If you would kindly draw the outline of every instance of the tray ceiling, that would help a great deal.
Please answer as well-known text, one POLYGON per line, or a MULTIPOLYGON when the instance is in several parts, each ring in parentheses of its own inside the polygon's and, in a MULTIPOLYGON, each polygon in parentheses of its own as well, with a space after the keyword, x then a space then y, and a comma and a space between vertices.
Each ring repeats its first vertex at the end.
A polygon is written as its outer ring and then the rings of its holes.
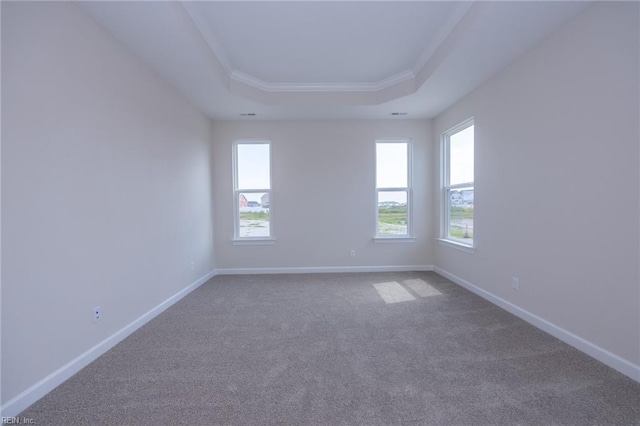
POLYGON ((395 112, 407 112, 406 118, 428 118, 437 114, 473 89, 559 27, 587 5, 583 2, 332 2, 301 1, 297 2, 205 2, 79 2, 81 8, 211 118, 240 118, 240 114, 249 112, 257 114, 255 118, 280 119, 323 118, 384 118, 395 112))

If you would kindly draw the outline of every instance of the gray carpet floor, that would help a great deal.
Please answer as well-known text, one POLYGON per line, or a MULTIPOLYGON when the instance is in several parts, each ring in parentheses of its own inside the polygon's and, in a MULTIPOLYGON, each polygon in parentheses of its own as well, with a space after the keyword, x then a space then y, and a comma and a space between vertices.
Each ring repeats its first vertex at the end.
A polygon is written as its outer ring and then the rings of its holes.
POLYGON ((427 272, 404 273, 220 276, 213 278, 20 414, 42 425, 379 425, 406 424, 433 425, 592 425, 640 425, 640 385, 615 371, 436 274, 427 272))

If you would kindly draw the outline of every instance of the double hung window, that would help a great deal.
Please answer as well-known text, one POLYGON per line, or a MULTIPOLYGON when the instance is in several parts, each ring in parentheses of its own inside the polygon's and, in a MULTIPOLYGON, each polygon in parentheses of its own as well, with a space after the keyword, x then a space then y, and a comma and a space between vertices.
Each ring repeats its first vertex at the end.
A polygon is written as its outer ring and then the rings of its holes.
POLYGON ((462 123, 443 134, 443 193, 444 199, 442 204, 444 208, 443 239, 448 240, 464 245, 474 247, 474 123, 471 119, 462 123))
POLYGON ((376 238, 407 237, 411 237, 411 141, 406 140, 382 140, 376 141, 376 238))
POLYGON ((267 239, 272 238, 271 215, 271 184, 270 161, 270 141, 241 141, 234 144, 234 226, 235 230, 234 235, 236 240, 267 239))

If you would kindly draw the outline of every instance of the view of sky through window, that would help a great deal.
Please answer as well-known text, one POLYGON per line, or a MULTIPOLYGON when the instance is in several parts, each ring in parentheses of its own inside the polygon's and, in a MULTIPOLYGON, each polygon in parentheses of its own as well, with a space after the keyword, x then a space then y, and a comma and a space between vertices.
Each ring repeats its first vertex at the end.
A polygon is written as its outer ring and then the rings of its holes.
POLYGON ((376 186, 379 188, 399 188, 408 186, 407 151, 407 143, 376 143, 376 173, 377 179, 376 186))
POLYGON ((238 189, 270 189, 270 173, 269 144, 243 144, 238 145, 238 189))
POLYGON ((474 126, 472 125, 461 131, 450 136, 450 179, 449 184, 453 185, 472 182, 474 181, 474 126))

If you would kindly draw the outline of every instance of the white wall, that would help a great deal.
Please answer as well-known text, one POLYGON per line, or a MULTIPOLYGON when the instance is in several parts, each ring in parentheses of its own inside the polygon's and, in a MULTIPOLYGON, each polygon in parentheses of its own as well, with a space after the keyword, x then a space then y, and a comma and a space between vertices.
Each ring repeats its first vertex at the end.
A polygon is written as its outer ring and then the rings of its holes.
POLYGON ((214 191, 216 195, 216 266, 223 269, 248 268, 333 268, 374 267, 430 264, 430 242, 434 237, 429 226, 429 219, 432 213, 431 191, 433 187, 432 152, 430 121, 416 120, 353 121, 348 120, 326 121, 319 120, 298 122, 278 121, 214 121, 214 191), (272 245, 250 246, 232 244, 233 226, 232 145, 236 139, 265 138, 272 142, 272 197, 271 204, 273 231, 277 241, 272 245), (375 139, 388 137, 412 138, 414 146, 414 219, 416 241, 411 243, 374 243, 375 219, 375 139), (356 258, 349 258, 349 249, 356 249, 356 258))
POLYGON ((213 244, 210 154, 211 123, 72 3, 2 3, 2 383, 3 404, 213 270, 213 244), (101 322, 92 324, 92 309, 97 305, 104 310, 101 322))
POLYGON ((610 3, 593 5, 561 29, 434 120, 434 140, 439 140, 442 132, 471 116, 475 117, 476 147, 476 205, 474 235, 477 245, 476 254, 467 254, 434 243, 437 266, 633 364, 640 365, 639 248, 639 64, 638 3, 610 3), (511 290, 511 276, 520 278, 520 290, 511 290))
POLYGON ((639 285, 640 199, 638 107, 638 4, 597 4, 436 119, 433 128, 428 120, 266 122, 216 121, 211 132, 210 121, 186 102, 71 3, 2 3, 2 405, 214 269, 214 238, 217 264, 220 269, 416 266, 433 264, 618 356, 640 365, 640 296, 639 285), (438 220, 436 200, 439 134, 471 115, 476 118, 476 252, 472 255, 434 244, 438 220), (238 138, 264 138, 272 140, 274 245, 233 246, 231 146, 238 138), (414 222, 415 243, 374 244, 374 139, 405 136, 414 140, 414 222), (91 308, 100 305, 104 316, 98 324, 91 323, 91 308), (520 291, 510 290, 511 276, 520 277, 520 291), (217 200, 212 212, 211 169, 217 200), (355 260, 348 257, 350 248, 358 251, 355 260))

